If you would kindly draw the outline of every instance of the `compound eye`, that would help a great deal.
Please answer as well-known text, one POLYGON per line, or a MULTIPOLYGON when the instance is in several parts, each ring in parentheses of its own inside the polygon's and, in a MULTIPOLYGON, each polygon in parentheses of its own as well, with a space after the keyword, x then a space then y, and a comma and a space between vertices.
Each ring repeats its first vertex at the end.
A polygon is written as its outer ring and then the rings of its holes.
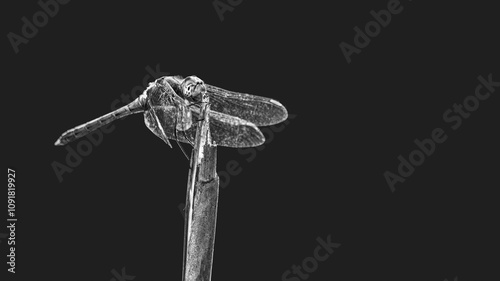
POLYGON ((181 88, 183 92, 184 96, 192 98, 199 96, 200 94, 204 94, 206 90, 204 82, 199 78, 195 76, 189 76, 184 79, 181 85, 181 88))

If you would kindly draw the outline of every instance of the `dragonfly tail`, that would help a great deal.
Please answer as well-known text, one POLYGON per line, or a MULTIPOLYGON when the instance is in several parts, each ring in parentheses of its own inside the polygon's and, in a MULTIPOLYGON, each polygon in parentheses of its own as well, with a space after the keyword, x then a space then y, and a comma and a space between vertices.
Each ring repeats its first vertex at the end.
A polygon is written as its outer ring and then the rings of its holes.
POLYGON ((146 94, 144 93, 136 99, 130 103, 114 111, 97 118, 93 120, 75 127, 63 133, 56 141, 53 145, 59 146, 66 145, 66 144, 84 136, 116 120, 132 114, 142 112, 145 110, 146 98, 146 94))

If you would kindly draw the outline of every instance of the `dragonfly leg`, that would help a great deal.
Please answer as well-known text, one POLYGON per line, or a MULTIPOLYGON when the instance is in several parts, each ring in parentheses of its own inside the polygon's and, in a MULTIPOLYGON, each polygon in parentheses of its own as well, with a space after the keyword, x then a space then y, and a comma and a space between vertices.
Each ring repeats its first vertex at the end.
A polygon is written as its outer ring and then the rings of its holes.
MULTIPOLYGON (((177 122, 178 120, 176 116, 175 120, 174 129, 174 134, 176 142, 184 155, 188 161, 188 163, 190 159, 187 155, 187 154, 184 149, 180 143, 178 139, 177 132, 177 122)), ((184 135, 184 136, 187 140, 186 134, 185 136, 185 131, 183 131, 184 135)))
POLYGON ((193 102, 188 105, 188 107, 196 105, 200 105, 203 104, 203 101, 196 101, 198 102, 193 102))
POLYGON ((194 143, 187 137, 186 132, 187 131, 182 131, 185 138, 194 148, 194 143))
MULTIPOLYGON (((188 108, 192 106, 201 105, 205 102, 202 101, 197 101, 199 102, 193 102, 188 105, 188 108)), ((194 121, 199 122, 204 121, 204 119, 197 119, 194 121)))
MULTIPOLYGON (((187 140, 194 148, 194 143, 189 139, 186 133, 186 130, 189 128, 181 129, 179 130, 182 131, 183 135, 186 141, 187 140)), ((174 133, 177 140, 177 124, 179 116, 177 116, 175 122, 175 127, 176 129, 174 133)), ((190 123, 189 127, 191 127, 191 122, 192 124, 191 117, 192 116, 190 111, 188 111, 189 113, 187 118, 191 121, 188 123, 190 123)))

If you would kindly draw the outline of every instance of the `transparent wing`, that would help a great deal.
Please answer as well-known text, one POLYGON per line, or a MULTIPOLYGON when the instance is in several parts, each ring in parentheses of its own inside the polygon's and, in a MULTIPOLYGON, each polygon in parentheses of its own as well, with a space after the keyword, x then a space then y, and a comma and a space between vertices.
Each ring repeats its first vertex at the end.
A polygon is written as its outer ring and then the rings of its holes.
POLYGON ((241 93, 229 91, 207 84, 206 83, 207 92, 210 98, 210 110, 219 112, 230 116, 234 116, 252 123, 258 126, 267 126, 279 123, 285 120, 288 116, 286 108, 277 101, 269 98, 241 93))
POLYGON ((240 118, 215 111, 210 110, 209 114, 210 116, 210 133, 213 144, 220 146, 233 147, 251 147, 258 146, 264 143, 265 138, 260 130, 254 124, 240 118))
MULTIPOLYGON (((239 118, 218 112, 210 111, 210 126, 211 140, 213 145, 229 147, 249 147, 258 146, 264 143, 265 139, 262 133, 254 124, 239 118)), ((182 122, 182 117, 178 108, 173 106, 155 106, 144 112, 146 126, 157 136, 168 143, 168 139, 175 140, 186 143, 195 143, 196 130, 199 123, 199 109, 193 109, 191 119, 191 126, 184 130, 180 130, 179 122, 182 122)))

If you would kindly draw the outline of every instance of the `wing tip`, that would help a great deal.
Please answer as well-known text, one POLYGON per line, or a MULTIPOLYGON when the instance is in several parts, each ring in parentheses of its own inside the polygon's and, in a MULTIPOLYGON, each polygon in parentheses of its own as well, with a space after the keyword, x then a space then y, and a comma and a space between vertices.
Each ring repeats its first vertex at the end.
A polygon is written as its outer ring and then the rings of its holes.
POLYGON ((251 122, 249 126, 253 129, 253 134, 254 140, 252 140, 248 145, 247 143, 247 147, 256 147, 264 144, 266 140, 265 136, 264 135, 260 129, 252 123, 251 122))
POLYGON ((270 102, 277 106, 281 111, 278 115, 278 113, 274 116, 276 116, 276 120, 274 120, 274 124, 276 124, 285 121, 288 117, 288 113, 286 107, 282 105, 279 101, 272 99, 270 99, 270 102))
POLYGON ((276 105, 280 107, 284 107, 279 101, 272 99, 270 99, 270 102, 275 104, 276 105))

